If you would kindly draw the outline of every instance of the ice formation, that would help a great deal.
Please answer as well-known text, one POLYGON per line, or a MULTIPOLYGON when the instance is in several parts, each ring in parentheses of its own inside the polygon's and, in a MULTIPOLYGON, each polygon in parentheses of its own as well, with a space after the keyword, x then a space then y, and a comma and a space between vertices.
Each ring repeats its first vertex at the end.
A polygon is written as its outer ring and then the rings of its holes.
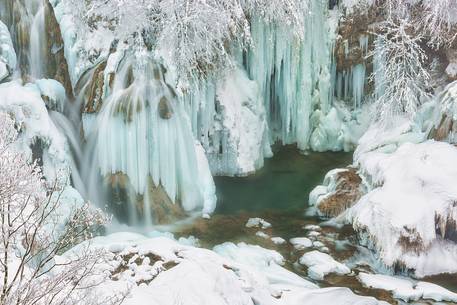
POLYGON ((16 54, 10 34, 8 29, 6 25, 0 20, 0 82, 9 76, 15 71, 17 62, 16 54))
MULTIPOLYGON (((235 65, 221 74, 193 81, 183 88, 176 74, 176 69, 164 54, 148 54, 147 64, 137 71, 134 67, 146 56, 140 50, 130 50, 122 43, 114 44, 115 38, 107 29, 100 28, 90 33, 77 34, 75 19, 65 0, 53 0, 52 4, 63 36, 65 55, 73 88, 86 105, 86 110, 83 114, 83 129, 98 157, 91 164, 93 178, 97 167, 102 176, 125 175, 131 188, 128 195, 133 209, 139 209, 133 198, 139 194, 144 199, 140 206, 140 214, 150 214, 146 189, 151 186, 163 188, 172 203, 179 203, 185 211, 203 210, 203 216, 214 211, 215 191, 210 175, 246 175, 254 172, 263 166, 264 158, 272 156, 270 146, 278 141, 284 144, 295 144, 302 150, 326 151, 351 150, 366 128, 366 111, 362 108, 364 72, 356 66, 354 76, 354 104, 334 101, 332 55, 336 29, 336 15, 328 12, 328 6, 321 1, 315 0, 310 2, 311 13, 304 23, 304 35, 301 41, 287 27, 268 22, 258 16, 251 16, 251 30, 252 44, 245 50, 235 44, 231 47, 235 65), (155 111, 164 104, 171 110, 170 119, 164 121, 155 111), (140 85, 142 79, 152 79, 147 86, 140 85), (207 161, 199 154, 204 150, 207 161), (160 80, 154 80, 158 72, 160 80), (211 172, 206 171, 207 163, 211 172)), ((367 42, 365 38, 359 42, 365 51, 367 42)))

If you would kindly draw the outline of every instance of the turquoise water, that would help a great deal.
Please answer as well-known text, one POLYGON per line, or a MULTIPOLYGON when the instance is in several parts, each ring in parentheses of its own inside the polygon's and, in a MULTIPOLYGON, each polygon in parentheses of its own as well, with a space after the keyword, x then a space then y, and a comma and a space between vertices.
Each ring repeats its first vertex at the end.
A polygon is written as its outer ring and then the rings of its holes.
POLYGON ((310 191, 317 185, 321 184, 325 175, 329 170, 340 167, 344 167, 352 163, 352 153, 311 153, 307 155, 300 154, 294 146, 286 146, 276 151, 274 157, 266 160, 264 167, 255 174, 247 177, 215 177, 218 200, 216 214, 232 214, 242 212, 252 212, 270 210, 290 211, 295 210, 303 211, 307 205, 310 191))

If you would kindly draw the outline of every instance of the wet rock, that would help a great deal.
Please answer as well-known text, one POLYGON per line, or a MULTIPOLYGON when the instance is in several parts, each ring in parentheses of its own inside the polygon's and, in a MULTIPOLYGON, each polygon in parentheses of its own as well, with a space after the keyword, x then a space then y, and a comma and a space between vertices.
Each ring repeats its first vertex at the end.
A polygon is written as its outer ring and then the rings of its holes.
MULTIPOLYGON (((444 239, 452 241, 456 243, 457 243, 457 221, 454 219, 450 217, 444 218, 445 217, 439 215, 435 215, 435 223, 436 233, 444 239)), ((453 209, 456 211, 453 213, 457 213, 457 203, 455 203, 453 209)))
POLYGON ((186 215, 179 202, 173 202, 161 185, 156 186, 150 177, 148 184, 148 192, 147 196, 143 194, 136 194, 131 185, 128 176, 120 172, 107 177, 108 188, 112 197, 110 201, 120 203, 117 207, 116 213, 122 215, 124 219, 127 213, 136 213, 144 217, 144 213, 146 213, 145 205, 148 204, 151 215, 151 218, 154 224, 166 224, 173 223, 185 217, 186 215), (128 207, 126 203, 129 203, 135 207, 128 207))
POLYGON ((434 124, 429 133, 428 138, 431 139, 448 142, 452 144, 457 144, 457 121, 456 123, 457 115, 457 81, 448 85, 443 92, 439 95, 435 109, 434 117, 436 118, 434 124))
POLYGON ((97 66, 93 72, 91 80, 89 86, 87 94, 87 101, 84 107, 84 113, 98 113, 103 105, 103 98, 104 76, 104 71, 107 65, 106 60, 97 66))
POLYGON ((432 130, 429 136, 429 138, 434 139, 438 141, 445 141, 451 133, 457 133, 457 125, 455 121, 445 113, 442 116, 440 123, 435 127, 432 130))
POLYGON ((171 107, 171 106, 167 98, 166 97, 162 97, 159 102, 158 107, 158 111, 161 118, 167 120, 171 118, 173 113, 171 107))
POLYGON ((47 76, 60 82, 64 86, 67 96, 72 97, 73 93, 67 62, 64 53, 62 34, 61 35, 60 27, 56 19, 53 8, 49 1, 46 1, 45 16, 45 26, 47 37, 47 44, 46 48, 47 58, 47 76))

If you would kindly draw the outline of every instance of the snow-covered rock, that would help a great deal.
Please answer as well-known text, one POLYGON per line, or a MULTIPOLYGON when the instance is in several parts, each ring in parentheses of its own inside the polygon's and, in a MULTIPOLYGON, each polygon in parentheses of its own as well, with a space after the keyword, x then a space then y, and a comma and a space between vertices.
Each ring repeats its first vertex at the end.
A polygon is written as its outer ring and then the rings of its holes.
POLYGON ((277 245, 281 245, 286 243, 286 240, 281 237, 271 237, 271 241, 275 244, 277 245))
POLYGON ((452 166, 457 158, 457 148, 446 143, 430 141, 419 144, 407 143, 402 145, 393 153, 386 153, 380 150, 359 154, 357 162, 366 180, 371 187, 370 191, 342 216, 347 221, 353 224, 354 228, 364 236, 365 241, 375 248, 383 262, 390 267, 398 263, 406 268, 415 270, 418 276, 447 272, 457 272, 457 244, 455 239, 457 215, 457 189, 455 185, 457 178, 457 169, 452 166))
POLYGON ((328 254, 317 251, 313 251, 305 253, 300 259, 299 263, 308 267, 308 275, 312 278, 318 280, 323 280, 326 275, 331 273, 342 274, 347 274, 351 272, 349 268, 343 264, 336 261, 328 254))
POLYGON ((394 298, 400 299, 406 302, 411 301, 416 301, 420 299, 432 300, 439 302, 443 301, 448 302, 457 302, 457 294, 450 291, 438 285, 426 282, 419 282, 406 278, 375 274, 359 273, 358 278, 366 287, 386 290, 392 292, 394 298))
POLYGON ((261 218, 256 217, 256 218, 249 218, 245 226, 248 228, 256 228, 267 229, 271 227, 271 224, 263 219, 261 218))
POLYGON ((75 13, 69 5, 67 0, 51 0, 50 2, 53 7, 57 21, 59 24, 64 44, 64 53, 68 66, 71 82, 74 89, 80 78, 86 71, 102 61, 107 59, 110 53, 110 49, 112 42, 115 38, 111 31, 102 27, 97 28, 97 30, 92 32, 80 33, 77 29, 78 25, 75 19, 75 13))
POLYGON ((304 237, 296 237, 298 238, 294 238, 290 239, 290 243, 294 246, 295 249, 300 250, 304 250, 313 246, 313 242, 308 238, 304 237))
POLYGON ((309 204, 314 207, 319 215, 328 216, 337 216, 359 200, 362 195, 364 190, 363 187, 362 180, 354 168, 347 168, 345 169, 335 169, 326 174, 323 185, 318 186, 309 194, 309 204))
POLYGON ((267 234, 261 231, 257 231, 259 232, 256 232, 256 236, 266 239, 270 239, 270 236, 267 234))

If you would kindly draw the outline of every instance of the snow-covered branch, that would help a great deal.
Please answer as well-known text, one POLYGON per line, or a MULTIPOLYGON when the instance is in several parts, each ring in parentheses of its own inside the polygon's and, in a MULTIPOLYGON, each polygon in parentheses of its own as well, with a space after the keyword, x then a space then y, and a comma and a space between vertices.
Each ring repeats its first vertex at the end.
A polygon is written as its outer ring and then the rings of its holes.
POLYGON ((406 19, 400 19, 397 21, 390 20, 383 23, 382 32, 376 35, 377 37, 373 56, 376 56, 381 63, 375 70, 373 75, 378 91, 377 101, 378 111, 377 115, 379 120, 387 122, 392 118, 399 114, 413 115, 420 105, 422 98, 427 95, 426 89, 430 76, 424 66, 427 57, 421 46, 423 36, 411 33, 411 23, 406 19))

